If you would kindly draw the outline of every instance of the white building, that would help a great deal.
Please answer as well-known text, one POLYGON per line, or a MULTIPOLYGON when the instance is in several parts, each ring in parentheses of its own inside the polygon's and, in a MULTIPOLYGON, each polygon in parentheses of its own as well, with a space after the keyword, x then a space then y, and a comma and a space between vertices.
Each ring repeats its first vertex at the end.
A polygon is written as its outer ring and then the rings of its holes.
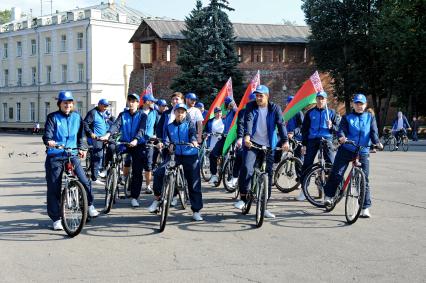
POLYGON ((40 121, 42 128, 47 114, 57 110, 56 99, 59 90, 73 90, 77 108, 83 116, 102 98, 108 99, 112 104, 113 115, 117 115, 125 106, 128 82, 132 68, 133 53, 132 46, 128 41, 138 27, 141 21, 147 15, 123 5, 115 4, 111 1, 94 6, 30 19, 19 17, 19 9, 13 9, 12 21, 0 26, 0 128, 32 128, 35 121, 40 121))

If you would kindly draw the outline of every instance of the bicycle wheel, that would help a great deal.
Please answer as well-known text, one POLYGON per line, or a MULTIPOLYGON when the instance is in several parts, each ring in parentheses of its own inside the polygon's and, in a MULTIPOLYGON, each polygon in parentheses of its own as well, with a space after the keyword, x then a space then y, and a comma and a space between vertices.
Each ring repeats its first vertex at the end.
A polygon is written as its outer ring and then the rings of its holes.
POLYGON ((201 175, 204 181, 208 182, 209 181, 211 177, 210 168, 210 164, 208 156, 208 155, 207 151, 201 158, 200 165, 201 171, 201 175))
POLYGON ((188 200, 186 190, 187 192, 187 185, 184 176, 183 172, 183 168, 179 170, 178 177, 177 175, 178 180, 176 183, 176 188, 178 191, 179 200, 181 204, 182 209, 184 210, 186 209, 187 201, 188 200))
POLYGON ((395 150, 396 148, 396 139, 393 135, 392 137, 390 137, 388 141, 388 146, 390 152, 391 150, 391 152, 395 150))
POLYGON ((116 193, 117 184, 118 178, 117 168, 111 168, 109 172, 108 173, 105 190, 105 204, 104 213, 106 214, 110 212, 116 193))
POLYGON ((131 190, 132 176, 132 170, 130 166, 129 171, 129 173, 124 184, 124 191, 126 198, 130 198, 131 194, 131 190))
POLYGON ((163 232, 165 228, 168 214, 171 202, 173 197, 173 193, 175 188, 175 181, 174 176, 170 175, 168 175, 165 180, 164 185, 163 191, 161 196, 160 213, 160 232, 163 232))
POLYGON ((230 193, 234 192, 236 189, 236 187, 231 187, 227 184, 232 180, 233 176, 234 159, 233 161, 233 159, 229 159, 225 162, 223 172, 223 184, 226 191, 230 193))
POLYGON ((259 228, 262 226, 264 220, 264 216, 268 198, 268 178, 266 174, 263 174, 261 178, 259 178, 257 193, 256 202, 256 227, 259 228))
POLYGON ((258 190, 257 185, 258 185, 256 176, 256 172, 252 177, 251 182, 251 187, 248 191, 246 195, 246 200, 245 204, 242 209, 242 214, 245 215, 249 213, 254 197, 255 192, 258 190))
POLYGON ((408 151, 408 144, 409 140, 407 136, 403 136, 401 144, 402 146, 403 151, 406 152, 408 151))
POLYGON ((327 163, 324 168, 317 166, 313 166, 309 171, 309 168, 302 183, 302 188, 306 198, 311 204, 317 207, 323 208, 325 207, 323 198, 324 194, 324 187, 331 171, 332 165, 327 163))
POLYGON ((288 193, 293 191, 298 188, 300 182, 296 172, 296 168, 302 168, 302 163, 299 158, 294 157, 290 157, 282 160, 279 164, 275 172, 274 177, 274 181, 276 186, 280 191, 284 193, 288 193))
POLYGON ((365 194, 365 176, 363 171, 359 168, 355 167, 349 183, 346 189, 345 212, 345 216, 348 224, 352 224, 356 222, 359 217, 364 202, 365 194))
POLYGON ((85 161, 85 165, 84 169, 85 173, 89 180, 90 178, 91 180, 91 158, 90 149, 87 153, 85 161))
POLYGON ((64 229, 68 236, 73 237, 79 234, 86 223, 88 210, 88 205, 86 192, 83 186, 78 180, 69 182, 69 186, 63 189, 61 197, 61 221, 64 229))

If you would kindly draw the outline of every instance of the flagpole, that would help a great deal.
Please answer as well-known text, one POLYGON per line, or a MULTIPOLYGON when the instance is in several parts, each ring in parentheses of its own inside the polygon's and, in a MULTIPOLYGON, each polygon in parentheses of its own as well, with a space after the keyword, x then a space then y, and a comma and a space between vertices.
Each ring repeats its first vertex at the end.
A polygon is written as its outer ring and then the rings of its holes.
POLYGON ((329 112, 327 102, 325 105, 326 110, 327 120, 328 122, 330 120, 329 116, 329 112))

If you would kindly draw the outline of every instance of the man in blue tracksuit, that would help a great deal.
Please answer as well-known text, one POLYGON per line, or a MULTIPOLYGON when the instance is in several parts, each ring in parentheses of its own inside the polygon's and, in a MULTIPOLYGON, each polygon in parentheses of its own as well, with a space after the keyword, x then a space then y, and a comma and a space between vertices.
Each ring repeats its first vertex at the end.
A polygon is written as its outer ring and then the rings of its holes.
MULTIPOLYGON (((172 108, 169 109, 163 112, 160 118, 156 128, 156 136, 159 138, 164 140, 166 138, 167 128, 168 124, 172 123, 174 121, 175 117, 174 110, 174 106, 176 105, 184 102, 184 97, 182 93, 180 92, 174 92, 171 96, 171 102, 172 108)), ((190 119, 189 115, 186 115, 186 119, 190 120, 190 119)))
POLYGON ((60 91, 58 97, 58 104, 59 110, 48 115, 45 125, 45 132, 42 138, 45 145, 48 147, 46 151, 47 155, 45 163, 47 190, 47 212, 53 223, 53 230, 63 230, 60 218, 60 205, 62 178, 62 174, 64 170, 64 162, 68 159, 64 149, 57 149, 53 146, 62 146, 68 148, 78 148, 71 160, 74 166, 74 171, 86 190, 89 208, 89 215, 94 218, 99 214, 93 206, 93 197, 91 189, 91 183, 87 178, 81 165, 78 155, 83 159, 86 153, 83 149, 83 137, 84 129, 82 117, 76 112, 73 111, 74 105, 74 99, 71 91, 60 91))
POLYGON ((356 147, 345 143, 348 139, 363 147, 359 153, 359 160, 362 169, 365 174, 365 199, 360 216, 367 218, 371 217, 369 210, 371 203, 371 197, 369 183, 369 150, 370 140, 373 144, 377 144, 379 148, 384 148, 379 141, 377 125, 375 118, 370 112, 365 111, 367 103, 366 97, 362 94, 357 94, 354 98, 354 111, 344 116, 340 123, 338 134, 339 142, 343 145, 339 147, 336 155, 331 173, 324 188, 325 192, 325 199, 324 204, 331 205, 338 186, 341 182, 348 165, 356 156, 356 147))
MULTIPOLYGON (((316 106, 306 112, 302 126, 302 154, 304 154, 304 160, 302 168, 302 179, 305 171, 308 168, 312 165, 319 149, 320 143, 322 138, 326 139, 328 145, 324 153, 325 162, 333 163, 334 157, 332 141, 334 132, 338 131, 339 117, 333 109, 328 109, 327 104, 327 92, 321 91, 316 94, 316 106)), ((306 199, 302 190, 295 200, 302 201, 306 199)))
MULTIPOLYGON (((181 102, 174 107, 175 118, 174 121, 167 126, 165 143, 192 143, 193 146, 181 145, 175 145, 175 159, 177 163, 183 165, 185 179, 187 180, 189 196, 193 213, 192 218, 196 221, 203 221, 200 211, 203 207, 201 187, 200 166, 198 155, 198 151, 197 132, 194 124, 190 121, 186 119, 187 111, 187 106, 181 102)), ((154 172, 154 193, 155 199, 148 209, 151 213, 157 211, 160 204, 160 199, 167 162, 167 160, 154 172)))
POLYGON ((210 184, 214 184, 218 182, 217 169, 217 160, 222 154, 224 143, 226 138, 225 138, 230 128, 233 119, 237 110, 235 101, 229 96, 224 99, 225 106, 228 112, 223 120, 224 126, 224 132, 223 130, 224 137, 218 140, 214 147, 210 153, 209 157, 210 165, 211 177, 209 181, 210 184))
MULTIPOLYGON (((145 134, 147 115, 140 110, 138 110, 139 102, 139 96, 136 94, 129 94, 127 98, 127 102, 129 109, 122 112, 119 115, 108 131, 106 135, 101 138, 101 140, 108 140, 110 136, 120 132, 120 142, 125 142, 129 143, 127 147, 124 151, 130 154, 132 162, 131 203, 131 207, 138 207, 139 205, 138 199, 140 195, 143 178, 142 175, 142 170, 144 166, 143 161, 143 146, 146 142, 145 138, 145 134)), ((116 147, 110 144, 107 151, 106 161, 109 162, 112 158, 112 154, 116 147)), ((124 175, 128 174, 130 164, 125 162, 124 175)))
MULTIPOLYGON (((147 115, 145 132, 145 139, 147 142, 151 138, 155 138, 155 129, 157 126, 159 119, 158 111, 154 110, 154 106, 157 101, 152 94, 148 94, 142 97, 144 102, 142 109, 142 112, 147 115)), ((145 178, 146 186, 145 193, 152 194, 152 190, 150 186, 151 181, 152 177, 152 171, 154 163, 154 147, 144 147, 143 153, 144 163, 145 178)))
POLYGON ((96 178, 99 176, 105 178, 105 172, 100 173, 100 169, 102 164, 103 152, 103 142, 96 139, 103 136, 104 136, 108 130, 109 126, 105 117, 105 113, 109 106, 109 103, 107 99, 100 99, 97 106, 88 112, 84 120, 84 127, 88 142, 88 143, 92 145, 93 147, 91 151, 91 180, 98 184, 103 185, 105 184, 96 178))
MULTIPOLYGON (((277 135, 278 130, 278 136, 282 144, 282 150, 287 151, 289 147, 287 135, 280 107, 269 100, 269 89, 263 85, 259 85, 254 92, 256 96, 256 101, 248 103, 246 107, 246 112, 244 118, 244 139, 243 164, 239 180, 239 184, 241 199, 233 205, 239 209, 243 208, 246 201, 246 196, 254 170, 254 167, 257 157, 264 155, 260 150, 252 148, 252 144, 259 146, 257 147, 265 146, 271 149, 266 155, 266 170, 269 178, 268 199, 271 195, 273 155, 273 151, 278 141, 277 135)), ((272 218, 276 216, 266 209, 264 217, 272 218)))

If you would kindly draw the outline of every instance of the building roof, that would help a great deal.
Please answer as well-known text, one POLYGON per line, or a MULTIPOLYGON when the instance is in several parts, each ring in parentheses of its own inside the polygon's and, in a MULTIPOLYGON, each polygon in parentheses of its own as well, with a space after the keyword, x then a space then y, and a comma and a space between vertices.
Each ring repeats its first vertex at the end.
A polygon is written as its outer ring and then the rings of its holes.
MULTIPOLYGON (((309 28, 306 26, 278 25, 268 24, 257 24, 233 23, 235 39, 236 42, 252 42, 275 43, 307 43, 310 32, 309 28)), ((143 21, 130 40, 130 42, 136 42, 141 41, 142 34, 145 28, 145 24, 151 28, 156 33, 158 37, 164 40, 181 40, 185 38, 181 31, 185 29, 185 21, 155 19, 143 19, 143 21)))

